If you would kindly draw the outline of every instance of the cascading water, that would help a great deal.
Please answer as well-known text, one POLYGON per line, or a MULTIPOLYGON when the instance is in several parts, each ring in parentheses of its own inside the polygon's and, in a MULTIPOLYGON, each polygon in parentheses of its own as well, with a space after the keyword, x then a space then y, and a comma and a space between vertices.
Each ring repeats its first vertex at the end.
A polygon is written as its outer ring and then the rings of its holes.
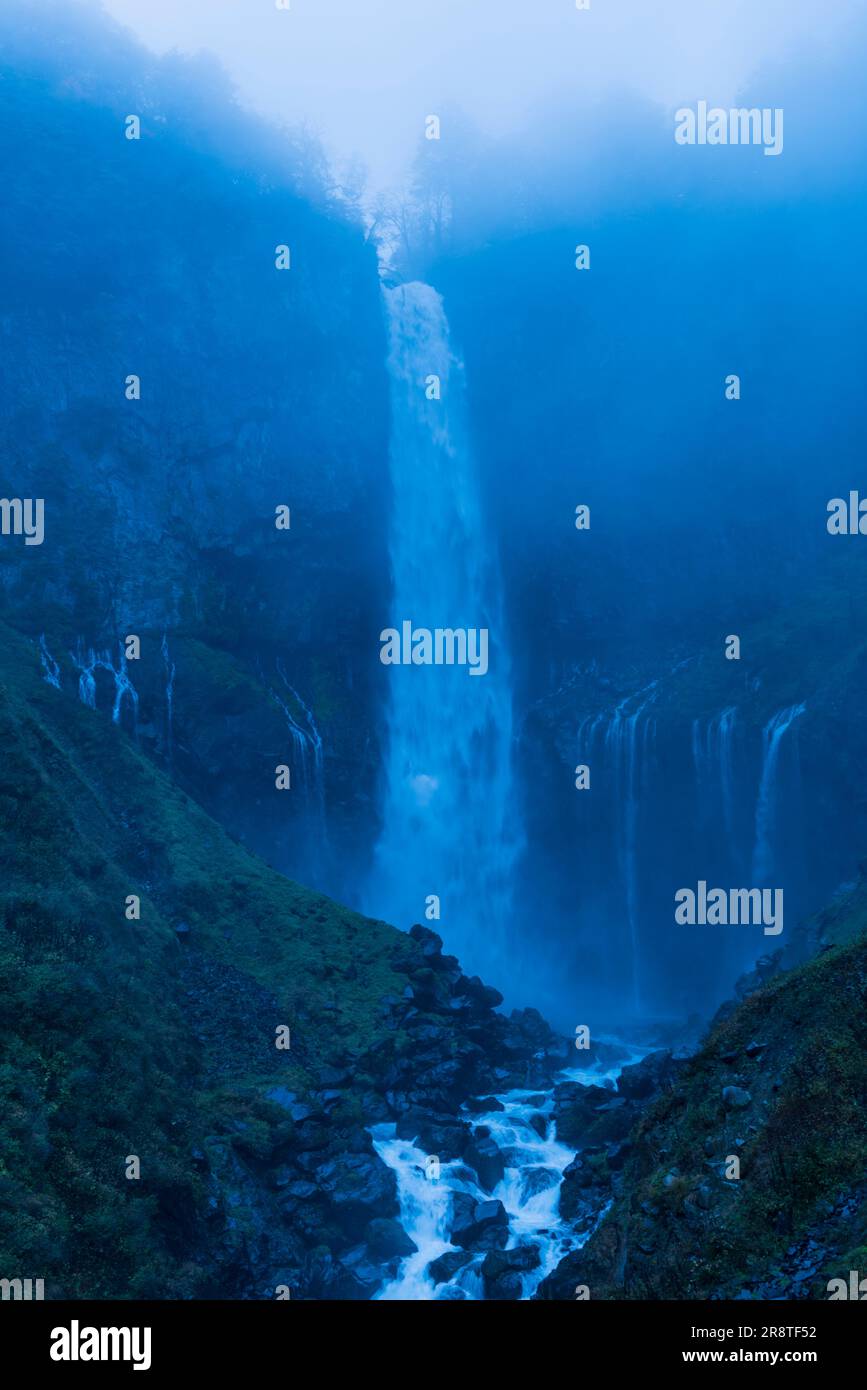
MULTIPOLYGON (((475 1202, 502 1202, 508 1219, 507 1251, 521 1248, 527 1257, 521 1277, 521 1298, 530 1299, 539 1285, 569 1251, 582 1247, 606 1209, 604 1203, 588 1215, 582 1230, 562 1219, 559 1212, 560 1186, 564 1171, 574 1158, 574 1150, 558 1141, 555 1122, 549 1117, 553 1106, 552 1094, 517 1089, 497 1097, 503 1109, 463 1117, 473 1129, 488 1133, 506 1158, 503 1178, 489 1194, 477 1184, 474 1173, 458 1160, 442 1164, 435 1182, 426 1177, 428 1155, 412 1143, 395 1137, 393 1124, 376 1125, 371 1131, 375 1150, 396 1175, 401 1225, 418 1250, 403 1260, 396 1276, 381 1289, 376 1298, 387 1301, 478 1300, 486 1298, 481 1268, 485 1254, 466 1254, 466 1262, 449 1277, 435 1278, 430 1265, 444 1254, 459 1251, 450 1238, 455 1214, 454 1200, 464 1194, 475 1202)), ((644 1049, 626 1048, 611 1039, 622 1058, 614 1065, 599 1064, 562 1071, 556 1081, 613 1087, 623 1066, 641 1059, 644 1049)))
POLYGON ((769 883, 775 872, 775 842, 780 800, 780 772, 781 750, 785 735, 805 711, 806 705, 802 703, 782 710, 772 717, 763 730, 763 762, 756 808, 755 843, 753 858, 753 883, 761 886, 769 883))
POLYGON ((303 701, 297 691, 290 683, 279 660, 275 666, 283 684, 290 694, 304 722, 303 728, 283 699, 275 691, 274 696, 284 713, 293 746, 292 767, 297 774, 301 789, 315 818, 320 824, 321 834, 325 834, 325 804, 323 743, 311 709, 303 701))
POLYGON ((60 667, 49 651, 47 645, 44 633, 40 636, 39 644, 40 658, 43 674, 43 679, 55 688, 61 690, 60 667))
POLYGON ((587 757, 591 756, 597 729, 604 728, 604 748, 607 761, 612 770, 613 791, 619 813, 617 824, 617 856, 624 885, 631 960, 631 988, 633 1005, 637 1013, 641 1008, 641 951, 638 915, 639 880, 638 857, 638 830, 641 799, 647 788, 649 754, 654 731, 653 720, 641 720, 655 697, 657 682, 653 682, 645 688, 624 698, 609 717, 598 715, 590 725, 587 737, 587 757))
POLYGON ((123 643, 119 643, 119 661, 116 667, 113 661, 109 649, 97 652, 92 647, 85 650, 80 638, 74 652, 69 655, 79 672, 79 699, 90 708, 96 709, 97 686, 95 673, 100 670, 110 673, 114 684, 114 695, 112 707, 112 719, 115 724, 120 724, 125 701, 130 708, 133 733, 137 733, 139 696, 128 676, 126 652, 123 643))
POLYGON ((393 585, 392 612, 387 624, 400 632, 405 621, 415 629, 488 629, 489 667, 485 675, 471 676, 468 665, 388 665, 387 744, 382 828, 364 908, 405 928, 421 918, 429 895, 440 897, 442 935, 468 966, 495 978, 503 960, 512 873, 519 846, 511 763, 512 719, 509 661, 493 544, 482 508, 463 415, 463 370, 452 352, 441 296, 426 284, 412 283, 383 291, 389 327, 392 422, 390 461, 393 503, 390 527, 390 557, 393 585))

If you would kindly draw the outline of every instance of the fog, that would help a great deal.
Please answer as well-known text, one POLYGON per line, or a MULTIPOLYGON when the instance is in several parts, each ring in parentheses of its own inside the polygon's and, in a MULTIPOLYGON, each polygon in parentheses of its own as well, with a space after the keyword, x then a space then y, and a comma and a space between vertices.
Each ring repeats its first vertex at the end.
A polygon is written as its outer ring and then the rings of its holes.
POLYGON ((337 162, 358 156, 365 162, 373 187, 398 183, 429 113, 457 105, 487 134, 497 136, 522 127, 541 103, 573 108, 576 99, 628 90, 669 106, 702 98, 726 105, 754 73, 800 49, 815 53, 838 44, 860 6, 851 0, 734 0, 724 5, 699 4, 694 0, 591 0, 591 9, 578 11, 570 0, 389 0, 289 0, 291 9, 278 9, 273 0, 104 0, 104 8, 156 52, 209 50, 225 65, 244 104, 273 119, 310 123, 337 162))

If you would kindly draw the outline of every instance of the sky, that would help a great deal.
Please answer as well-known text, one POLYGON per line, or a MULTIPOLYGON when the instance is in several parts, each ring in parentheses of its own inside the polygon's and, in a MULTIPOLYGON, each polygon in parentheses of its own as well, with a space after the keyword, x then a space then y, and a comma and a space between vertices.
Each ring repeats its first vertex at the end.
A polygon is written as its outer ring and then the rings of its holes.
POLYGON ((360 155, 374 188, 399 184, 428 116, 458 104, 483 130, 500 135, 522 124, 535 109, 565 96, 593 96, 620 90, 638 91, 672 108, 704 97, 712 104, 728 105, 753 72, 806 46, 811 53, 839 42, 862 0, 590 0, 590 10, 577 10, 574 0, 289 0, 290 9, 278 9, 276 0, 103 0, 103 7, 156 52, 206 50, 216 55, 232 77, 242 102, 266 117, 311 124, 337 162, 360 155))

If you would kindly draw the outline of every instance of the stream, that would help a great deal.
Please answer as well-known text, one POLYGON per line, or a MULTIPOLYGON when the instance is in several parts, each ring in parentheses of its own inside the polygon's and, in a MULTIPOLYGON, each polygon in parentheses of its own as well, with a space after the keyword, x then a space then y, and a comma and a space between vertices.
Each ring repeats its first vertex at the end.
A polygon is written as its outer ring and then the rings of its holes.
MULTIPOLYGON (((521 1299, 529 1299, 566 1254, 584 1244, 608 1207, 602 1204, 582 1230, 562 1220, 559 1213, 561 1175, 574 1158, 576 1150, 557 1141, 552 1087, 547 1090, 515 1089, 494 1097, 503 1108, 472 1115, 464 1107, 459 1114, 475 1133, 493 1139, 505 1158, 505 1175, 490 1193, 479 1186, 475 1172, 459 1159, 439 1165, 439 1176, 431 1180, 425 1172, 430 1156, 410 1142, 396 1137, 394 1124, 379 1124, 369 1130, 378 1155, 396 1174, 401 1225, 418 1250, 403 1260, 395 1278, 387 1281, 375 1297, 382 1301, 485 1300, 481 1266, 487 1253, 463 1251, 449 1239, 461 1193, 472 1203, 502 1202, 508 1219, 507 1252, 527 1246, 526 1269, 515 1269, 521 1281, 521 1299), (437 1282, 430 1268, 433 1262, 452 1252, 469 1256, 460 1269, 437 1282)), ((620 1071, 647 1053, 609 1037, 598 1040, 605 1043, 605 1060, 560 1071, 553 1082, 603 1086, 615 1092, 620 1071)))

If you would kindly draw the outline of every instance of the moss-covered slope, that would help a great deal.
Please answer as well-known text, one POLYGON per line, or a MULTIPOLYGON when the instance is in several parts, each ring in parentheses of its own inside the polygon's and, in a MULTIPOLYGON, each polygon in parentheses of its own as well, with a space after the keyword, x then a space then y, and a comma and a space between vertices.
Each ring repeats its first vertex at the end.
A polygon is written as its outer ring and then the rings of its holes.
POLYGON ((407 968, 420 954, 413 940, 289 882, 249 855, 167 780, 106 715, 87 708, 41 679, 36 647, 4 627, 0 641, 0 813, 3 825, 0 898, 0 1032, 4 1041, 0 1076, 0 1267, 11 1276, 47 1277, 53 1294, 185 1296, 208 1290, 219 1275, 205 1226, 209 1196, 195 1155, 202 1140, 226 1127, 244 1127, 247 1148, 268 1150, 291 1137, 292 1122, 264 1097, 275 1085, 302 1090, 325 1068, 377 1045, 386 1033, 380 999, 404 990, 407 968), (126 920, 125 903, 133 893, 141 899, 141 920, 126 920), (141 1179, 124 1176, 129 1154, 141 1158, 141 1179), (277 1050, 276 1028, 291 1028, 291 1050, 277 1050))

